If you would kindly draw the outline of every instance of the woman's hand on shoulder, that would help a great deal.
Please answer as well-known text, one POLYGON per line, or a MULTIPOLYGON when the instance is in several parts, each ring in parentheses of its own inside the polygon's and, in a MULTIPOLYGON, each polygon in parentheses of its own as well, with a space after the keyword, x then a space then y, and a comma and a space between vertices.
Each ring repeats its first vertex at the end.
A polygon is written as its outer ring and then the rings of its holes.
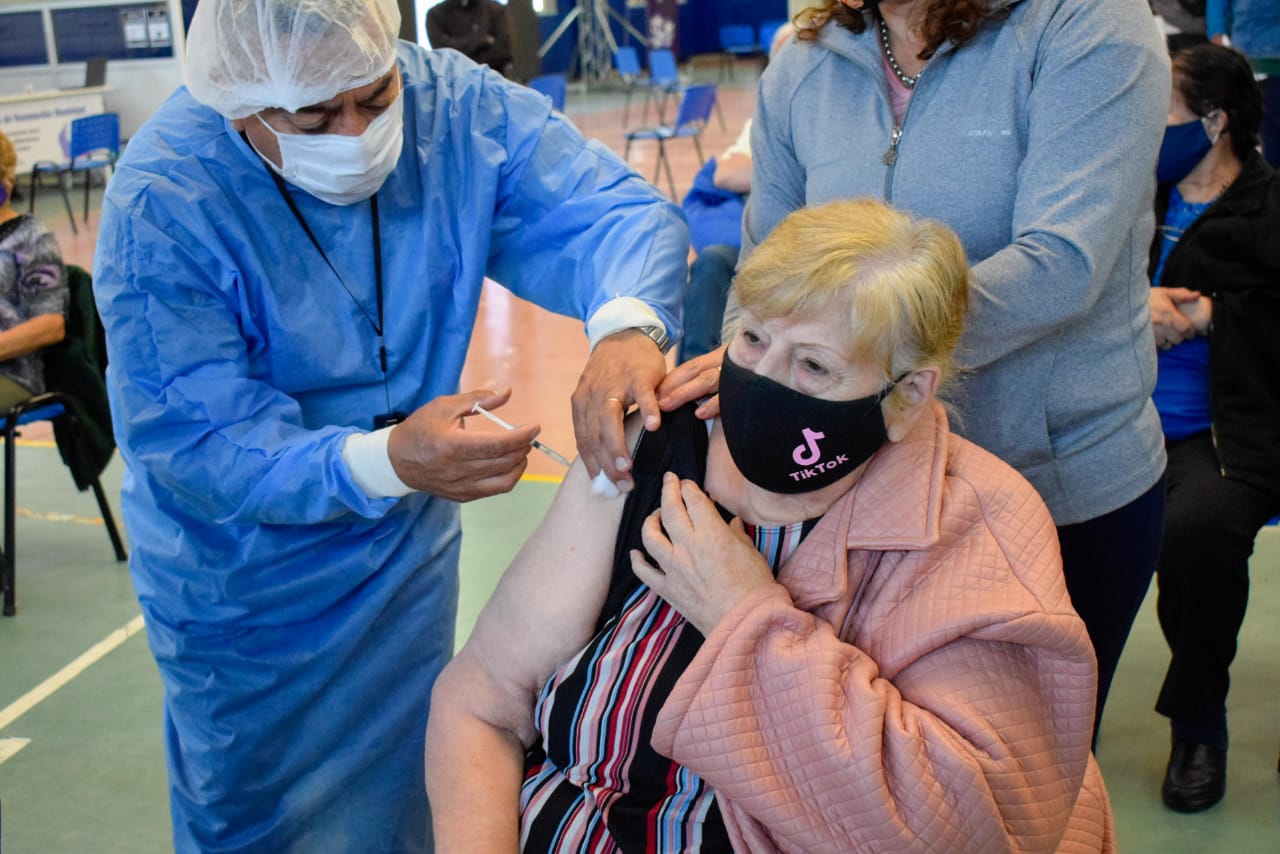
POLYGON ((646 519, 642 529, 642 543, 658 565, 651 565, 640 551, 632 550, 630 557, 636 576, 676 609, 705 636, 711 632, 725 615, 748 593, 762 586, 775 584, 771 569, 745 533, 741 520, 736 518, 726 525, 711 499, 694 483, 667 473, 664 477, 661 507, 646 519))
POLYGON ((705 398, 696 411, 696 415, 705 421, 719 415, 718 391, 720 370, 726 346, 722 346, 711 352, 694 358, 679 365, 667 373, 657 388, 658 403, 664 411, 672 411, 687 403, 705 398))

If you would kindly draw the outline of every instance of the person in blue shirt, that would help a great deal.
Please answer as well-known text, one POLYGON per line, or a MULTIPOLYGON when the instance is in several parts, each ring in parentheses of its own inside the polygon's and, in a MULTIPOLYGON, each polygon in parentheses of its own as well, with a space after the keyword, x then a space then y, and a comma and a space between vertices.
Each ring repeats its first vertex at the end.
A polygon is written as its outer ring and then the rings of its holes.
POLYGON ((1236 50, 1205 43, 1174 54, 1171 105, 1158 161, 1155 205, 1158 227, 1150 249, 1150 309, 1160 363, 1153 399, 1160 416, 1168 453, 1168 499, 1157 573, 1159 622, 1171 655, 1155 709, 1170 719, 1171 751, 1161 791, 1163 804, 1178 812, 1200 812, 1225 796, 1229 673, 1248 602, 1250 557, 1258 531, 1280 511, 1280 335, 1280 179, 1256 150, 1263 107, 1250 63, 1236 50))
POLYGON ((109 342, 109 387, 117 437, 127 468, 122 500, 132 546, 131 571, 162 680, 175 849, 180 851, 417 852, 432 849, 423 776, 424 734, 432 683, 452 652, 458 588, 459 502, 508 491, 523 473, 536 425, 503 432, 463 424, 475 405, 500 408, 510 392, 458 387, 485 276, 550 310, 583 318, 593 349, 573 399, 579 451, 590 472, 630 486, 621 411, 635 402, 653 423, 667 337, 675 340, 689 238, 679 210, 600 144, 586 140, 539 96, 448 50, 429 52, 396 39, 400 21, 395 0, 201 0, 190 28, 184 86, 132 138, 106 194, 95 266, 95 293, 109 342))
POLYGON ((1273 0, 1205 0, 1206 31, 1210 40, 1218 44, 1234 46, 1247 56, 1258 78, 1263 102, 1263 116, 1260 131, 1263 156, 1273 168, 1280 168, 1280 4, 1273 0))

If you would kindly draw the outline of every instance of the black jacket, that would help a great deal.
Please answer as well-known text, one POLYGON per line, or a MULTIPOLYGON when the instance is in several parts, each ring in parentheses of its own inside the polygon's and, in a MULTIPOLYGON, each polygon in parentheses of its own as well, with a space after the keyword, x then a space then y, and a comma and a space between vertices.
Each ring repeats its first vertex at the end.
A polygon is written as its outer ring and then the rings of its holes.
MULTIPOLYGON (((1280 179, 1257 152, 1253 152, 1235 181, 1184 233, 1169 255, 1160 285, 1195 289, 1213 298, 1213 315, 1209 333, 1211 416, 1214 444, 1222 474, 1280 496, 1280 179)), ((1156 197, 1156 219, 1162 225, 1172 187, 1161 185, 1156 197)), ((1155 269, 1161 247, 1158 231, 1151 250, 1151 270, 1155 269)))
POLYGON ((445 0, 429 10, 426 17, 428 38, 432 49, 453 48, 479 63, 488 65, 500 73, 505 73, 513 58, 513 43, 512 26, 506 6, 493 0, 445 0))

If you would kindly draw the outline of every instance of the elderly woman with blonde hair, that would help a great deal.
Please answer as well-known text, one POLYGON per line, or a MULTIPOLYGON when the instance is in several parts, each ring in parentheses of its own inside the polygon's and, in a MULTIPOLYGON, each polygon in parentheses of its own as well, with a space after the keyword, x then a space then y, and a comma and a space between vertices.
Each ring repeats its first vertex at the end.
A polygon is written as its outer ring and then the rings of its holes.
POLYGON ((436 683, 427 740, 427 781, 438 845, 446 851, 1100 851, 1115 847, 1109 805, 1090 749, 1096 669, 1088 635, 1067 599, 1052 520, 1033 488, 1007 464, 950 432, 936 392, 949 375, 967 304, 969 271, 960 243, 946 227, 858 199, 792 213, 748 259, 735 283, 744 309, 723 361, 719 418, 704 423, 686 406, 649 434, 633 424, 637 489, 624 499, 593 496, 584 466, 574 464, 544 520, 504 576, 467 644, 436 683))

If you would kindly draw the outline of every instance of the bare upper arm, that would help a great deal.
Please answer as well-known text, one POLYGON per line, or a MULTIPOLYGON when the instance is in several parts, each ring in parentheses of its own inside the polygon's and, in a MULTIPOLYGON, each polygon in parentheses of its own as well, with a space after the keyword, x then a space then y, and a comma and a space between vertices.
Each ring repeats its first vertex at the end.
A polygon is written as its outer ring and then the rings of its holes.
MULTIPOLYGON (((455 663, 489 684, 475 711, 493 724, 512 730, 527 746, 533 737, 532 708, 538 694, 551 673, 590 640, 609 586, 616 538, 626 496, 606 499, 593 493, 584 464, 575 459, 544 518, 514 558, 479 617, 474 630, 455 663)), ((640 427, 639 419, 633 416, 627 420, 627 440, 633 446, 640 427)))

